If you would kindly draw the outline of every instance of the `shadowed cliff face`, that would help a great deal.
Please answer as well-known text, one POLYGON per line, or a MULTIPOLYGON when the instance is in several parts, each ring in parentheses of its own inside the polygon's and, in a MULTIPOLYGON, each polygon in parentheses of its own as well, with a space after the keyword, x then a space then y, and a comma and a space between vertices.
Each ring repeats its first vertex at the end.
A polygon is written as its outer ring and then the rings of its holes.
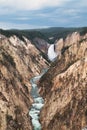
POLYGON ((46 62, 48 61, 44 60, 40 54, 40 52, 36 49, 34 45, 32 45, 30 41, 25 38, 25 42, 24 42, 20 40, 15 36, 8 38, 1 36, 0 41, 0 130, 31 130, 32 128, 30 123, 30 119, 28 113, 32 100, 30 96, 30 92, 31 86, 29 81, 32 76, 39 74, 44 67, 46 68, 48 63, 46 62))
POLYGON ((41 39, 37 37, 36 38, 35 37, 33 41, 35 45, 35 46, 44 53, 47 54, 48 46, 49 48, 49 43, 44 40, 45 39, 41 39))
POLYGON ((40 92, 42 96, 43 96, 45 100, 45 104, 43 109, 42 110, 40 119, 42 124, 43 130, 80 130, 86 126, 87 126, 87 34, 86 36, 77 38, 76 35, 78 36, 75 32, 75 40, 73 36, 68 37, 69 41, 66 39, 64 42, 63 48, 64 47, 65 47, 62 53, 57 59, 51 66, 47 73, 41 78, 39 84, 40 88, 40 92), (73 41, 72 43, 72 39, 73 37, 73 41), (67 45, 67 49, 66 47, 67 45))

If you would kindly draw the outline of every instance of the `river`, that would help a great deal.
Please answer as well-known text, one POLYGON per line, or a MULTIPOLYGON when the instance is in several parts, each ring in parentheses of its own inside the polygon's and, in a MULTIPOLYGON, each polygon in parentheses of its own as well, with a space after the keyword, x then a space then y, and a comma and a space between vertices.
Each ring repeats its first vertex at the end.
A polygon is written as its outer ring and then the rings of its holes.
POLYGON ((31 86, 32 84, 31 95, 33 99, 33 103, 29 112, 29 114, 31 118, 33 129, 34 130, 41 130, 41 125, 39 119, 40 112, 42 108, 44 105, 44 100, 40 95, 38 92, 38 87, 36 83, 42 76, 45 72, 47 72, 48 69, 43 69, 41 74, 35 77, 34 77, 30 80, 31 86))

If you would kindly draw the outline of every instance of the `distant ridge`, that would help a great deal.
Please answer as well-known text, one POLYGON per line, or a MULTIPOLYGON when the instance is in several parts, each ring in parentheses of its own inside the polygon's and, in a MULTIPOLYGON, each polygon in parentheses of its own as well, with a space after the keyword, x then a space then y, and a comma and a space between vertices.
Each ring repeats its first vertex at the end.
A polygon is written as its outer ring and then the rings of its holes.
POLYGON ((72 33, 74 32, 78 32, 82 35, 85 35, 83 34, 87 33, 87 27, 76 27, 78 28, 74 27, 67 27, 69 28, 63 27, 52 27, 48 28, 36 29, 28 29, 22 30, 14 29, 6 30, 0 29, 0 33, 8 37, 13 36, 11 35, 15 35, 17 36, 21 39, 23 40, 23 37, 21 36, 24 36, 31 40, 32 42, 33 40, 33 39, 37 37, 40 38, 44 39, 45 40, 49 43, 51 44, 55 42, 55 40, 60 39, 61 37, 65 39, 67 35, 72 33), (50 39, 50 37, 53 37, 53 39, 50 39))

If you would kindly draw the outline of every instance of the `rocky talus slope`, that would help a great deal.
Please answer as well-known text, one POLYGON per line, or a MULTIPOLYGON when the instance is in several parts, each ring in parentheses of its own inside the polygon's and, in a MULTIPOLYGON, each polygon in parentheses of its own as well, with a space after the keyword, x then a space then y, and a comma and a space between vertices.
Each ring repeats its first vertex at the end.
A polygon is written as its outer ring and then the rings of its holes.
POLYGON ((73 33, 73 34, 68 36, 64 41, 62 40, 58 43, 63 43, 62 47, 60 46, 62 54, 58 56, 56 60, 51 66, 47 73, 41 78, 39 84, 40 88, 40 92, 42 96, 43 96, 45 100, 45 104, 42 110, 40 118, 42 125, 43 129, 41 130, 82 130, 86 125, 87 127, 87 35, 83 36, 81 36, 77 33, 73 33))
POLYGON ((33 41, 36 47, 40 50, 45 54, 47 54, 48 48, 50 44, 43 39, 37 37, 33 39, 33 41))
POLYGON ((34 45, 30 44, 32 43, 24 37, 24 41, 22 41, 18 38, 15 36, 9 37, 11 38, 7 38, 4 36, 0 35, 0 130, 30 130, 32 129, 29 116, 28 114, 29 110, 32 100, 30 94, 31 85, 30 84, 30 78, 35 75, 39 74, 44 67, 46 68, 48 63, 47 63, 45 59, 41 56, 40 51, 37 50, 34 45))

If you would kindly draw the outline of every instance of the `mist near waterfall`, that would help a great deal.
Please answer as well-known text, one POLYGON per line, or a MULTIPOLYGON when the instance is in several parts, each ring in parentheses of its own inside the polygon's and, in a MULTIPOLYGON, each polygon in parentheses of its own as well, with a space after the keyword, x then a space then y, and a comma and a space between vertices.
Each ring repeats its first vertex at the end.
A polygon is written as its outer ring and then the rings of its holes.
POLYGON ((54 61, 54 60, 57 56, 58 55, 54 50, 54 44, 50 45, 50 47, 48 49, 48 57, 50 61, 54 61))

